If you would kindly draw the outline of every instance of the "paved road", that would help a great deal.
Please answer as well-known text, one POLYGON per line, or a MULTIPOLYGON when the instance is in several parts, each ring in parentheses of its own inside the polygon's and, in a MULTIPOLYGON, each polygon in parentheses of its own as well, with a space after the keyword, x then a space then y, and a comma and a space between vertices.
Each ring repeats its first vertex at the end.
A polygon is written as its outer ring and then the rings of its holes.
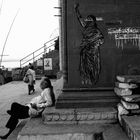
MULTIPOLYGON (((9 116, 6 112, 10 107, 11 103, 15 101, 16 102, 20 102, 18 103, 24 104, 28 103, 32 98, 40 94, 41 90, 39 86, 40 81, 38 80, 36 81, 35 90, 36 90, 34 94, 30 95, 28 95, 27 84, 26 84, 22 81, 13 81, 4 85, 0 86, 0 135, 6 134, 5 133, 9 130, 5 128, 5 125, 9 117, 9 116)), ((54 87, 54 89, 55 93, 59 93, 61 86, 61 82, 59 82, 55 80, 51 80, 54 87)), ((15 132, 14 136, 9 137, 9 140, 16 140, 15 136, 17 132, 15 132)), ((26 120, 22 122, 22 124, 23 126, 26 122, 26 120)), ((18 128, 21 129, 21 128, 22 127, 18 128)), ((57 94, 56 96, 58 96, 57 94)))

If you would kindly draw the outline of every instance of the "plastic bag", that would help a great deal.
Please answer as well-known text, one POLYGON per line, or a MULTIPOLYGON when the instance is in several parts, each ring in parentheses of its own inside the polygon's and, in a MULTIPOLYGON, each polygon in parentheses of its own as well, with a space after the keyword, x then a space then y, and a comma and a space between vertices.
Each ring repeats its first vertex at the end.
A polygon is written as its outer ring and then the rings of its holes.
POLYGON ((29 80, 28 76, 25 76, 23 79, 24 82, 27 83, 29 82, 29 80))

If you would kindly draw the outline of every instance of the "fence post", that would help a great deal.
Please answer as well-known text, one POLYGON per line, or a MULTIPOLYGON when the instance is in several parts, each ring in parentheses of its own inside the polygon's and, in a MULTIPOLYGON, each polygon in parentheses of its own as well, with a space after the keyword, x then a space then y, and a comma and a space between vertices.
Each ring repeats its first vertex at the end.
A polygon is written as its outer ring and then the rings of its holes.
POLYGON ((20 69, 21 67, 21 59, 20 61, 20 69))
POLYGON ((44 44, 43 48, 44 46, 44 55, 46 51, 46 44, 44 44))
POLYGON ((33 64, 34 62, 34 51, 33 53, 33 64))

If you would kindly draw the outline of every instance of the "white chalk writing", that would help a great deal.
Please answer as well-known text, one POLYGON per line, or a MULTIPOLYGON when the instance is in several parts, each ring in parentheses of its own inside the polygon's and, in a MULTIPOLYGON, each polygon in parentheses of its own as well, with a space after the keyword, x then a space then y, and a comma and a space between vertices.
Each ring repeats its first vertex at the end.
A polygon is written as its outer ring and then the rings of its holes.
POLYGON ((119 48, 121 47, 123 50, 124 44, 125 44, 129 42, 129 41, 133 43, 132 44, 135 46, 138 46, 140 51, 140 27, 134 27, 136 28, 129 27, 125 27, 127 28, 109 28, 108 30, 108 34, 114 37, 114 38, 116 42, 116 46, 119 48))

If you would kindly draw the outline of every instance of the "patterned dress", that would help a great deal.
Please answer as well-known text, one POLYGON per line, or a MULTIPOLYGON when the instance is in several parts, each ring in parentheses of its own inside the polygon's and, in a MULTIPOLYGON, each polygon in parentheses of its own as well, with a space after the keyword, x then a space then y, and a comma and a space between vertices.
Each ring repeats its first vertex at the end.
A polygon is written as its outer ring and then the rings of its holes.
POLYGON ((96 27, 95 28, 95 24, 91 22, 91 23, 86 26, 85 27, 83 33, 83 37, 82 41, 80 45, 80 74, 82 78, 82 84, 96 84, 97 80, 98 81, 101 68, 100 63, 100 45, 102 45, 104 41, 104 39, 103 35, 100 30, 96 27))

